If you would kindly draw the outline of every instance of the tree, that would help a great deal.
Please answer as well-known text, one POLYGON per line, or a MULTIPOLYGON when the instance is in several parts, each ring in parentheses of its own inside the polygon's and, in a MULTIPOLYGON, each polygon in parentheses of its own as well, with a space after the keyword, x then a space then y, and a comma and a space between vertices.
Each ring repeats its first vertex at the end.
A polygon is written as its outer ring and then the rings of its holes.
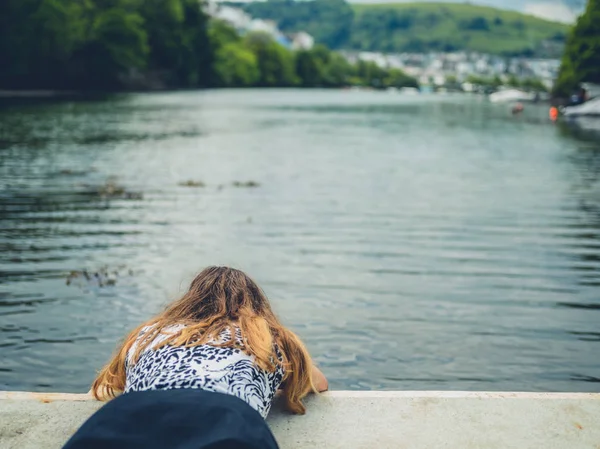
POLYGON ((384 87, 384 80, 387 76, 387 72, 382 68, 378 66, 375 62, 367 61, 360 60, 357 65, 357 75, 364 85, 377 88, 384 87))
POLYGON ((385 87, 395 87, 399 88, 406 87, 419 87, 417 80, 403 72, 402 70, 393 68, 388 71, 384 79, 383 83, 385 87))
POLYGON ((296 56, 296 72, 301 81, 302 86, 307 87, 315 87, 323 85, 325 76, 325 68, 323 62, 316 58, 313 52, 309 51, 299 51, 296 56))
POLYGON ((36 86, 40 88, 51 88, 64 85, 68 71, 68 63, 73 51, 83 42, 85 29, 82 18, 82 6, 74 0, 3 0, 0 5, 0 60, 11 62, 0 65, 0 83, 8 87, 16 88, 36 86))
POLYGON ((83 74, 78 84, 86 83, 80 87, 107 89, 116 89, 121 85, 122 79, 130 69, 145 67, 148 50, 147 34, 143 26, 143 20, 139 14, 127 11, 117 6, 99 13, 93 21, 88 42, 80 49, 75 59, 83 74))
POLYGON ((335 67, 331 65, 334 61, 333 54, 328 48, 323 45, 317 45, 310 50, 300 51, 296 54, 296 72, 303 86, 309 87, 324 86, 338 86, 343 84, 344 75, 339 72, 342 68, 339 59, 335 61, 335 67), (333 72, 334 67, 337 72, 333 72))
POLYGON ((581 82, 600 83, 600 0, 589 0, 585 13, 580 17, 572 30, 567 42, 558 78, 554 88, 554 94, 567 96, 573 92, 581 82))
POLYGON ((474 17, 474 18, 460 22, 459 27, 464 30, 485 31, 489 31, 490 27, 488 22, 486 18, 482 17, 474 17))
POLYGON ((271 0, 263 2, 244 2, 239 5, 252 16, 276 21, 283 32, 295 32, 303 30, 315 37, 316 41, 332 48, 343 48, 349 40, 354 16, 354 9, 344 0, 319 0, 313 1, 271 0))
POLYGON ((355 67, 350 64, 343 56, 337 53, 332 53, 327 68, 327 80, 330 86, 346 86, 350 83, 350 79, 355 75, 355 67))
POLYGON ((209 74, 210 49, 207 31, 207 19, 201 9, 201 4, 196 0, 144 0, 140 9, 148 34, 148 39, 150 50, 148 64, 149 68, 159 74, 167 86, 192 86, 203 85, 208 82, 209 74))
POLYGON ((260 74, 259 78, 258 85, 264 87, 283 87, 296 85, 298 81, 295 70, 295 63, 293 54, 273 40, 269 34, 257 32, 248 34, 245 39, 244 43, 254 54, 257 60, 260 74))
POLYGON ((255 54, 251 51, 243 47, 241 43, 230 42, 219 48, 216 54, 214 65, 214 71, 217 85, 225 87, 243 87, 255 85, 260 80, 260 73, 257 60, 255 54))

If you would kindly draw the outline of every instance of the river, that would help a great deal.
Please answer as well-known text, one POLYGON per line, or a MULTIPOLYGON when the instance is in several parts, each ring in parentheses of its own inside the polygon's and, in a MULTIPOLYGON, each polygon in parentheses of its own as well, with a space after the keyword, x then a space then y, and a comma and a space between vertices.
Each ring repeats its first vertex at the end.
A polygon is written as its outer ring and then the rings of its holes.
POLYGON ((125 95, 98 100, 4 106, 0 111, 0 389, 86 392, 94 375, 126 332, 176 298, 197 271, 210 264, 228 264, 245 270, 264 287, 281 319, 301 336, 336 389, 598 391, 600 373, 600 139, 549 123, 547 106, 527 106, 524 114, 513 118, 507 105, 492 105, 483 98, 451 95, 409 96, 378 92, 299 90, 229 90, 125 95))

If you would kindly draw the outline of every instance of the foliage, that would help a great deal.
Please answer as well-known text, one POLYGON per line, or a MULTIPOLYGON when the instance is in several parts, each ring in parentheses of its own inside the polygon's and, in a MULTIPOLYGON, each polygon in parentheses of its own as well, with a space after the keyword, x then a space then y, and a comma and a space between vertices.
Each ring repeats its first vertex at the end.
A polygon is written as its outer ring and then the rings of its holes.
POLYGON ((456 51, 464 50, 513 56, 524 55, 556 56, 561 53, 565 34, 569 30, 567 25, 552 22, 515 12, 464 3, 384 3, 380 4, 364 3, 354 3, 350 6, 344 0, 269 0, 265 2, 236 3, 251 15, 276 21, 282 30, 289 32, 304 30, 312 34, 319 43, 325 44, 331 48, 370 51, 397 52, 456 51))
MULTIPOLYGON (((92 21, 88 40, 78 54, 85 71, 83 75, 83 80, 100 88, 112 88, 118 86, 120 79, 120 75, 131 69, 144 67, 148 50, 146 33, 143 27, 143 20, 139 15, 116 8, 111 8, 102 12, 92 21)), ((81 85, 81 81, 76 84, 81 85)))
MULTIPOLYGON (((417 86, 416 81, 399 70, 386 70, 366 61, 352 65, 341 55, 331 51, 324 45, 318 45, 311 49, 294 52, 277 43, 269 34, 252 33, 242 36, 223 22, 207 19, 198 0, 1 0, 0 5, 0 60, 11 62, 0 66, 0 88, 17 89, 47 89, 115 90, 133 88, 216 87, 286 87, 293 86, 316 87, 339 87, 353 84, 376 87, 401 86, 417 86)), ((335 18, 331 11, 346 7, 344 15, 352 14, 350 7, 341 0, 319 0, 317 11, 321 16, 335 18)), ((342 36, 337 32, 328 34, 334 41, 342 36)), ((317 4, 308 2, 311 9, 317 4)))
POLYGON ((355 75, 355 68, 339 54, 331 52, 323 45, 318 45, 310 50, 299 51, 296 56, 296 72, 302 81, 302 85, 308 87, 328 87, 349 85, 350 81, 355 75))
POLYGON ((499 76, 491 77, 482 77, 474 75, 470 75, 466 80, 466 82, 474 85, 491 88, 495 89, 503 85, 503 81, 499 76))
POLYGON ((203 73, 206 69, 208 42, 206 31, 206 19, 200 9, 200 3, 196 0, 144 0, 141 4, 140 13, 145 21, 148 32, 148 41, 150 48, 148 63, 149 69, 163 74, 163 81, 170 86, 192 86, 202 84, 207 73, 203 73))
POLYGON ((12 63, 0 65, 0 86, 7 88, 59 88, 115 89, 127 85, 130 79, 143 71, 148 76, 155 75, 161 86, 184 86, 201 85, 206 73, 209 47, 206 29, 206 18, 197 0, 2 0, 0 7, 0 59, 12 63))
POLYGON ((294 55, 276 42, 268 35, 264 33, 257 32, 248 34, 244 41, 247 48, 255 54, 258 62, 259 76, 257 85, 263 87, 283 87, 292 86, 298 84, 298 79, 295 72, 295 66, 294 55))
POLYGON ((261 74, 259 70, 257 59, 254 53, 239 43, 230 42, 224 45, 218 49, 215 59, 214 70, 216 77, 217 85, 224 87, 245 87, 255 85, 259 82, 261 74))
POLYGON ((271 0, 264 2, 243 2, 235 5, 244 9, 252 16, 276 21, 281 30, 290 32, 305 31, 312 35, 319 42, 331 48, 341 48, 349 39, 354 16, 354 11, 345 0, 327 0, 305 1, 283 0, 271 0))
POLYGON ((556 95, 567 96, 573 92, 581 82, 590 82, 600 84, 600 0, 589 0, 585 13, 579 18, 568 39, 558 79, 553 91, 556 95))

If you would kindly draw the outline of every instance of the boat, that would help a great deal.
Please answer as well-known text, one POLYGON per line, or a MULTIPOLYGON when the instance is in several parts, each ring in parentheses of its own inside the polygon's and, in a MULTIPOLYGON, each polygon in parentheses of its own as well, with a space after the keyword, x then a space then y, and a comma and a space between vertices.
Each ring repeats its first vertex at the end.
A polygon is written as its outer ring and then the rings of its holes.
POLYGON ((404 87, 400 89, 400 93, 407 95, 418 95, 420 92, 420 90, 416 88, 412 87, 404 87))
POLYGON ((583 83, 582 86, 587 92, 590 99, 594 99, 595 98, 600 97, 600 85, 591 83, 583 83))
POLYGON ((563 115, 568 118, 585 117, 600 117, 600 96, 588 101, 580 105, 567 107, 563 108, 563 115))
POLYGON ((535 93, 530 93, 517 89, 506 89, 493 93, 489 95, 489 100, 493 103, 525 102, 531 101, 535 101, 537 97, 535 93))

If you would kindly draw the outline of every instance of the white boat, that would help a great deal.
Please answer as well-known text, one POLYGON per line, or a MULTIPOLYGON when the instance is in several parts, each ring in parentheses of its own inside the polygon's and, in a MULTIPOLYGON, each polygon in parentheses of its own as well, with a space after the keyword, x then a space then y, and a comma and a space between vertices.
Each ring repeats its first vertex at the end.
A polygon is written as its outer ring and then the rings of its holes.
POLYGON ((489 100, 494 103, 522 102, 533 101, 537 98, 535 93, 530 93, 516 89, 505 89, 507 90, 502 90, 489 95, 489 100))
POLYGON ((586 90, 589 96, 589 98, 593 99, 599 97, 600 97, 600 85, 591 83, 583 83, 582 87, 586 90))
POLYGON ((420 90, 416 88, 412 87, 404 87, 400 89, 400 93, 407 95, 418 95, 420 92, 420 90))
POLYGON ((563 115, 570 118, 581 117, 600 117, 600 96, 584 103, 580 105, 567 107, 563 111, 563 115))

